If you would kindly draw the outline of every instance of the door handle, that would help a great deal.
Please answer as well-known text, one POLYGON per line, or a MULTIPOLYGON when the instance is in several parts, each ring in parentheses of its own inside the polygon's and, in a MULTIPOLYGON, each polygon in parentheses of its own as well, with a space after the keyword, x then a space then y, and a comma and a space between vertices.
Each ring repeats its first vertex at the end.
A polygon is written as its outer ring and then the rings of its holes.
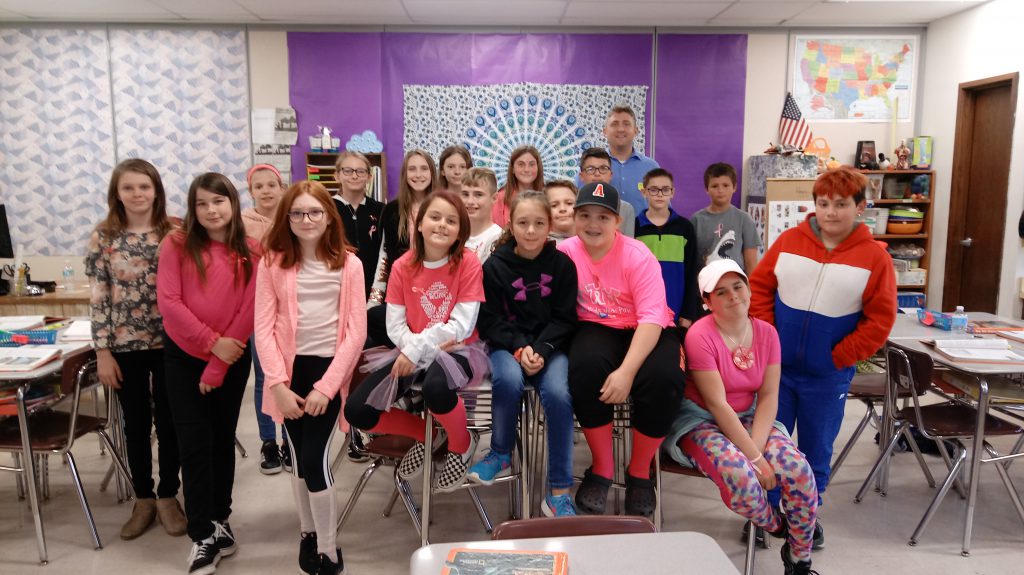
POLYGON ((961 246, 968 248, 972 247, 972 242, 973 242, 972 238, 968 237, 963 240, 960 241, 961 246))

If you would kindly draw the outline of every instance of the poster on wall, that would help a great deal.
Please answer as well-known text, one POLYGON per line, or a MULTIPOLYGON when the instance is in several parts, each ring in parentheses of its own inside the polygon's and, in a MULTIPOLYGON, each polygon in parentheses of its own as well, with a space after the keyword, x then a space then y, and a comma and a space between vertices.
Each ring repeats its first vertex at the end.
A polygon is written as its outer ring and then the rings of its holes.
POLYGON ((897 121, 912 121, 915 84, 915 71, 918 59, 919 36, 914 35, 868 36, 795 35, 793 44, 790 73, 791 91, 805 119, 810 121, 831 120, 839 121, 884 122, 891 121, 895 112, 897 121))
POLYGON ((436 158, 444 148, 459 143, 469 149, 476 166, 494 169, 500 186, 504 185, 512 150, 523 145, 533 145, 540 153, 546 179, 562 178, 573 179, 579 172, 578 160, 583 150, 593 146, 606 147, 607 143, 602 133, 606 112, 616 105, 628 105, 635 111, 640 132, 634 142, 636 149, 645 149, 644 134, 647 86, 619 86, 516 83, 466 86, 404 85, 404 144, 406 150, 422 148, 436 158))

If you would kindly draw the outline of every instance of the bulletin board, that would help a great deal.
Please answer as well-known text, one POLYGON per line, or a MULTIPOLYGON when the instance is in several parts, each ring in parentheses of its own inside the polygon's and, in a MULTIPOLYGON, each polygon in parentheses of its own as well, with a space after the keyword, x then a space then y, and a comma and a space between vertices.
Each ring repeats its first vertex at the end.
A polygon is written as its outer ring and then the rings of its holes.
POLYGON ((813 188, 815 179, 787 179, 769 178, 766 185, 765 234, 763 241, 766 250, 785 231, 796 227, 808 217, 814 210, 813 188))

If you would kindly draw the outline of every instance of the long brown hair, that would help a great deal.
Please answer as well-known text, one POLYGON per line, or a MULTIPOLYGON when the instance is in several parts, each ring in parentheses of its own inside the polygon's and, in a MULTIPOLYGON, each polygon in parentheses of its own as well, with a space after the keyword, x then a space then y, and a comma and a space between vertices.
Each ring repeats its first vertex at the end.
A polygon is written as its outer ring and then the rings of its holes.
POLYGON ((407 172, 409 162, 412 157, 419 156, 425 159, 431 174, 431 185, 424 191, 428 195, 437 182, 437 168, 429 153, 421 149, 413 149, 405 154, 401 168, 398 200, 399 204, 399 215, 398 236, 400 241, 408 241, 408 221, 415 215, 411 213, 414 200, 412 188, 408 185, 407 172))
MULTIPOLYGON (((243 273, 244 283, 248 283, 252 276, 252 264, 244 227, 241 217, 238 193, 235 187, 226 176, 213 172, 207 172, 196 177, 192 182, 189 189, 184 229, 178 240, 183 239, 184 249, 191 256, 202 283, 206 282, 204 254, 211 240, 206 230, 197 220, 195 206, 199 189, 228 198, 232 209, 232 215, 226 231, 225 244, 230 252, 236 255, 236 264, 240 264, 243 273)), ((237 284, 239 278, 237 266, 234 275, 237 284)))
POLYGON ((154 199, 151 216, 151 223, 161 240, 173 226, 166 214, 166 197, 161 178, 156 168, 150 162, 140 159, 129 159, 121 162, 114 168, 109 182, 107 199, 108 207, 108 213, 106 218, 98 224, 96 230, 104 235, 115 235, 121 233, 127 227, 127 217, 124 206, 119 197, 118 190, 121 177, 128 172, 135 172, 148 177, 152 182, 154 189, 154 199))
POLYGON ((295 200, 303 194, 309 195, 320 204, 327 222, 327 228, 317 244, 316 255, 318 260, 326 263, 329 269, 336 270, 344 267, 347 252, 353 250, 345 238, 343 223, 327 190, 321 183, 314 181, 301 181, 292 185, 285 193, 281 199, 270 230, 264 240, 264 247, 280 255, 276 263, 283 269, 290 268, 302 262, 302 253, 300 244, 292 231, 288 214, 295 200))
POLYGON ((504 203, 507 208, 511 208, 512 199, 522 190, 542 190, 544 187, 544 175, 543 164, 539 152, 535 147, 528 145, 523 145, 514 149, 510 157, 505 189, 504 203), (528 153, 537 161, 537 175, 534 181, 526 184, 521 187, 514 173, 514 165, 516 160, 521 156, 528 153))
POLYGON ((426 215, 429 207, 435 200, 444 200, 453 206, 458 214, 459 220, 459 229, 456 240, 448 251, 450 269, 454 270, 460 265, 466 242, 469 238, 470 224, 468 213, 459 195, 453 193, 446 190, 436 190, 424 199, 420 206, 416 219, 416 231, 413 243, 414 255, 410 265, 416 268, 423 263, 425 256, 425 246, 423 235, 418 229, 426 215))
POLYGON ((508 225, 504 229, 502 234, 499 239, 495 242, 494 249, 511 241, 514 236, 512 229, 513 229, 514 218, 516 209, 522 204, 528 201, 534 201, 540 203, 548 218, 549 232, 553 218, 550 203, 545 192, 530 190, 526 190, 516 195, 510 208, 508 225))

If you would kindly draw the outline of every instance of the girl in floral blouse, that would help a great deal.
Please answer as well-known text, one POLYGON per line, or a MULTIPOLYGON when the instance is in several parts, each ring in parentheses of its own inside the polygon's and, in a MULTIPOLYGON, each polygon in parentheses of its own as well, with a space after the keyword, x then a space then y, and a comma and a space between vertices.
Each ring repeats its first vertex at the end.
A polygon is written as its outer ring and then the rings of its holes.
POLYGON ((91 286, 90 300, 93 340, 97 355, 99 381, 115 390, 123 412, 127 454, 136 500, 132 515, 121 531, 121 538, 132 539, 142 534, 158 515, 167 533, 177 536, 185 534, 186 522, 177 495, 180 486, 178 448, 166 394, 162 355, 164 346, 162 318, 157 305, 156 283, 157 253, 160 242, 172 227, 165 210, 166 202, 161 178, 153 165, 141 159, 129 159, 117 165, 112 174, 108 191, 108 214, 91 235, 85 263, 91 286), (156 490, 152 474, 151 430, 155 419, 158 444, 159 482, 156 490))

